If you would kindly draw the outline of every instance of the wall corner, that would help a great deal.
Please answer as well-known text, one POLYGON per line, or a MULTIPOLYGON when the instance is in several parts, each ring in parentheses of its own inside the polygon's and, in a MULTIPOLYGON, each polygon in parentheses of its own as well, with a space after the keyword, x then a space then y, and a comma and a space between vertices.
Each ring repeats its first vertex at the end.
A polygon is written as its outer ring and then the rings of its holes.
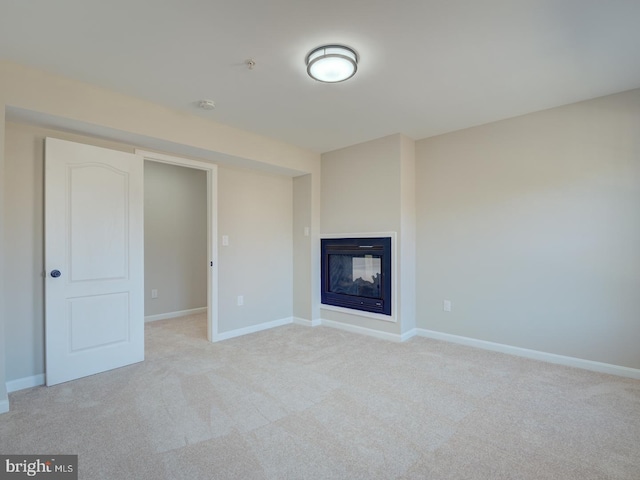
POLYGON ((2 111, 0 118, 0 193, 0 227, 0 271, 3 273, 0 277, 0 414, 9 411, 9 403, 6 386, 6 380, 5 363, 6 359, 5 348, 5 311, 4 266, 5 246, 4 235, 5 213, 4 202, 5 180, 4 176, 5 154, 5 102, 0 98, 0 107, 2 111))
POLYGON ((401 291, 400 318, 402 334, 410 332, 416 328, 416 199, 416 180, 415 141, 401 134, 400 139, 400 246, 401 255, 400 262, 400 274, 399 283, 401 291))

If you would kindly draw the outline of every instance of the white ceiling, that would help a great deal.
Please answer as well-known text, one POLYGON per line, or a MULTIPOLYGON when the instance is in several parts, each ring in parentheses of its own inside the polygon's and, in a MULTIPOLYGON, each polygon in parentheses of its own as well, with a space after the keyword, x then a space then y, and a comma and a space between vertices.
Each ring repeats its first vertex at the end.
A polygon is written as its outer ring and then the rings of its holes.
POLYGON ((324 152, 398 132, 418 139, 568 103, 640 87, 640 0, 300 0, 0 0, 0 57, 65 75, 316 151, 324 152), (306 53, 324 43, 342 43, 356 49, 361 59, 357 76, 342 84, 323 84, 308 78, 304 63, 306 53), (207 112, 196 107, 199 99, 214 99, 217 109, 207 112), (254 58, 257 66, 249 71, 244 61, 254 58))

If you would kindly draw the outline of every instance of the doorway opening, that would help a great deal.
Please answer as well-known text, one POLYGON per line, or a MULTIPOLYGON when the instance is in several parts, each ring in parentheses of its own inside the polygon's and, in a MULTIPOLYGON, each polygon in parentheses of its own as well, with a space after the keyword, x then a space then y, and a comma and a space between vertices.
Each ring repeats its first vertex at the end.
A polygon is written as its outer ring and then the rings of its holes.
POLYGON ((145 186, 145 320, 150 321, 194 315, 206 315, 206 337, 210 342, 217 331, 217 198, 217 166, 213 164, 140 150, 135 151, 144 158, 145 186))

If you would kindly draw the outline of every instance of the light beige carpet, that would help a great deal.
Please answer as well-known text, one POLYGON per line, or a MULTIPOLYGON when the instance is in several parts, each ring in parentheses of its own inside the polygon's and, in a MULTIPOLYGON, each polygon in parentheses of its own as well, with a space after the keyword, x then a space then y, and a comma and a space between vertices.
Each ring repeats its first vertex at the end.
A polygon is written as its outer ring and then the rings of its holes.
POLYGON ((49 388, 39 387, 10 394, 11 412, 0 417, 0 452, 16 454, 79 454, 80 479, 469 479, 549 479, 572 480, 640 479, 640 381, 583 371, 421 338, 398 344, 321 327, 315 329, 291 325, 214 344, 206 342, 204 316, 149 323, 146 328, 147 356, 143 363, 49 388))

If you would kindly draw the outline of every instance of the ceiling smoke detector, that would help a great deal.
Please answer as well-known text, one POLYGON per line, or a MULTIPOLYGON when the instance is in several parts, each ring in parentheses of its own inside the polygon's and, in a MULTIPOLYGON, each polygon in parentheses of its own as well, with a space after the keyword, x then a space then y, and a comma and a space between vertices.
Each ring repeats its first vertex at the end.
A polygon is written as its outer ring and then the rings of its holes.
POLYGON ((206 110, 213 110, 215 107, 215 102, 211 100, 200 100, 198 104, 199 108, 206 110))

